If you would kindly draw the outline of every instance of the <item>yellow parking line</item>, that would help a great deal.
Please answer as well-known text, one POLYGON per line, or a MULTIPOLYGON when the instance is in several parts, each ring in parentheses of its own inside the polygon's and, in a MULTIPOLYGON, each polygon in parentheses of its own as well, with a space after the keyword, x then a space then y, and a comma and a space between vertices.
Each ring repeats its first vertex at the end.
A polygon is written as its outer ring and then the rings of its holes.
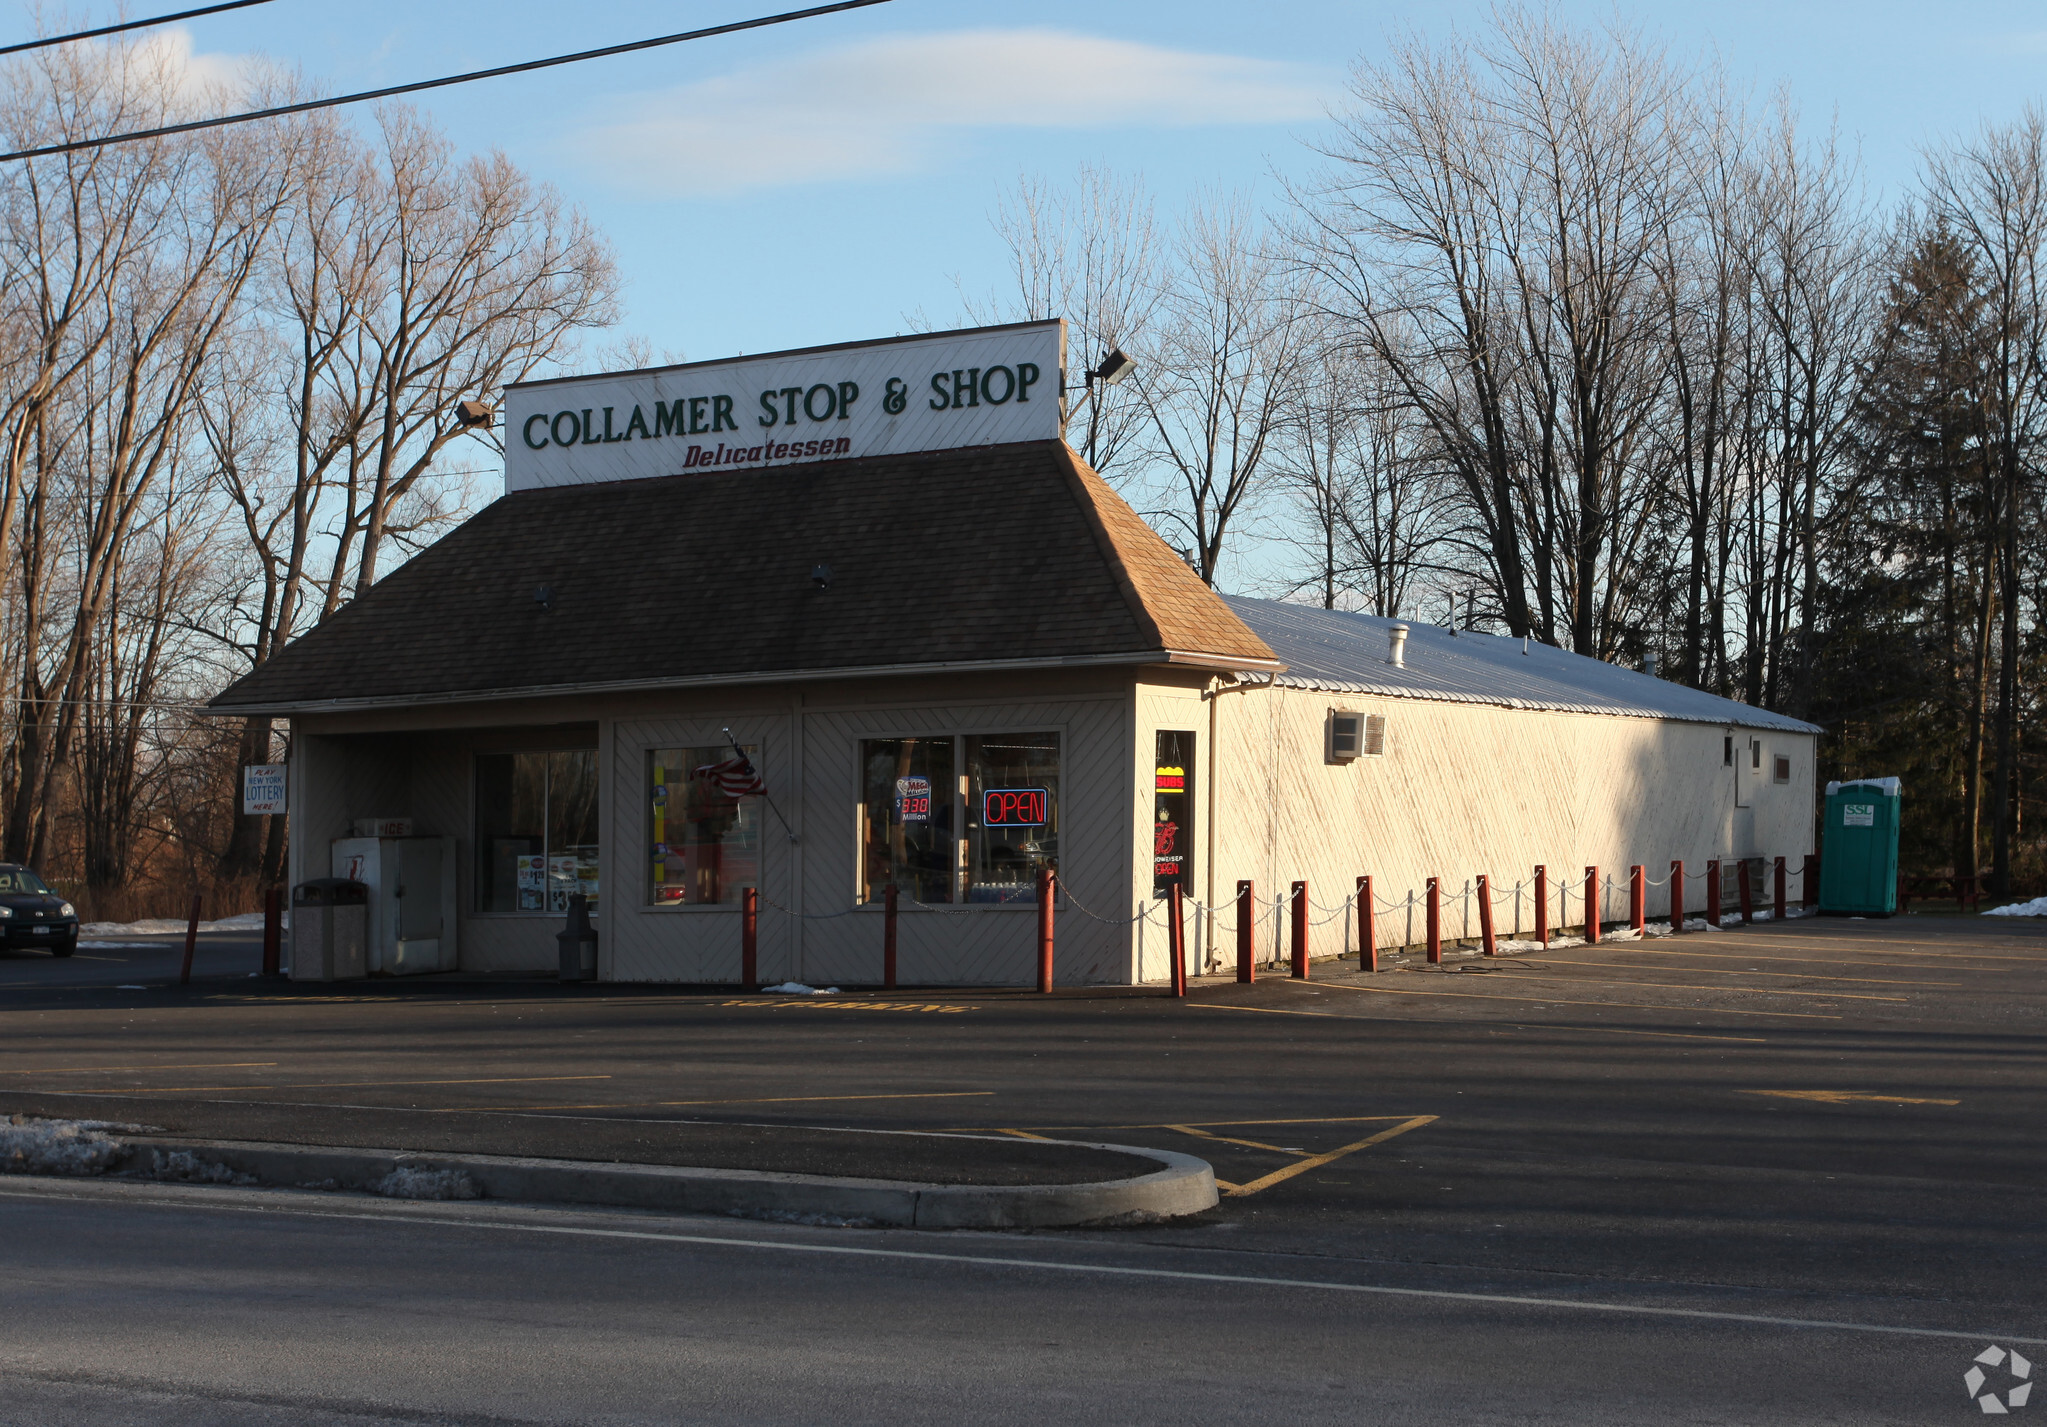
MULTIPOLYGON (((1813 973, 1782 973, 1762 971, 1753 968, 1737 969, 1702 968, 1686 967, 1691 974, 1760 975, 1789 979, 1834 981, 1856 984, 1896 984, 1918 986, 1958 986, 1966 983, 1946 981, 1928 981, 1830 976, 1813 973)), ((1641 948, 1627 947, 1628 954, 1714 956, 1718 959, 1777 960, 1781 958, 1753 957, 1749 958, 1723 957, 1708 953, 1664 952, 1661 948, 1641 948)), ((1543 956, 1545 964, 1610 967, 1613 963, 1570 960, 1543 956)), ((1734 988, 1764 990, 1768 988, 1734 988)))
MULTIPOLYGON (((2028 962, 2037 965, 2047 965, 2047 955, 2017 956, 1985 952, 1927 950, 1936 943, 1909 943, 1895 950, 1877 946, 1856 946, 1857 954, 1896 956, 1908 956, 1922 960, 2000 960, 2028 962)), ((1814 943, 1791 940, 1775 940, 1753 933, 1745 933, 1744 942, 1752 938, 1757 945, 1810 948, 1814 943)), ((1825 941, 1847 941, 1849 937, 1824 937, 1825 941)))
POLYGON ((1191 1136, 1234 1145, 1285 1154, 1300 1155, 1303 1151, 1248 1140, 1217 1135, 1205 1130, 1189 1125, 1175 1125, 1167 1127, 1191 1136))
MULTIPOLYGON (((1335 1124, 1366 1123, 1405 1119, 1400 1115, 1376 1115, 1370 1116, 1287 1118, 1216 1122, 1170 1122, 1127 1124, 1039 1125, 1032 1130, 1081 1131, 1147 1129, 1170 1129, 1183 1130, 1193 1127, 1227 1128, 1266 1125, 1335 1124)), ((999 1127, 955 1127, 955 1133, 1000 1131, 1006 1133, 1020 1133, 999 1127)))
POLYGON ((1199 1009, 1214 1009, 1251 1012, 1265 1014, 1276 1014, 1340 1019, 1358 1019, 1336 1013, 1292 1010, 1268 1007, 1244 1006, 1227 1003, 1215 1003, 1188 1001, 1188 1007, 1199 1009))
POLYGON ((1962 1102, 1956 1099, 1921 1098, 1822 1090, 1746 1090, 1739 1092, 1754 1095, 1816 1101, 1824 1103, 1867 1102, 1893 1103, 1897 1104, 1957 1106, 1962 1102))
POLYGON ((559 1105, 451 1107, 451 1113, 473 1110, 565 1110, 627 1108, 664 1108, 704 1106, 941 1098, 966 1098, 991 1096, 998 1092, 983 1091, 979 1092, 928 1092, 885 1094, 774 1097, 672 1101, 646 1101, 559 1105))
POLYGON ((1310 1170, 1323 1166, 1351 1153, 1371 1146, 1435 1121, 1439 1116, 1419 1116, 1367 1138, 1324 1154, 1309 1157, 1258 1179, 1233 1187, 1225 1192, 1230 1197, 1248 1197, 1310 1170))
POLYGON ((42 1075, 102 1073, 132 1073, 171 1069, 228 1068, 273 1068, 276 1062, 229 1062, 126 1066, 74 1067, 55 1067, 27 1070, 7 1070, 0 1073, 10 1075, 42 1075))
MULTIPOLYGON (((1356 985, 1324 981, 1318 987, 1382 994, 1478 999, 1504 1003, 1510 1002, 1588 1006, 1627 1010, 1659 1009, 1688 1014, 1701 1013, 1807 1019, 1843 1019, 1838 1015, 1778 1012, 1741 1008, 1722 1008, 1703 1006, 1671 1006, 1654 1003, 1620 1003, 1583 1001, 1547 996, 1496 996, 1484 994, 1356 985)), ((1217 1009, 1255 1009, 1227 1007, 1205 1003, 1189 1003, 1217 1009)), ((1296 1014, 1326 1014, 1301 1012, 1296 1014)))
POLYGON ((1549 1026, 1507 1025, 1507 1028, 1544 1032, 1584 1030, 1605 1033, 1670 1038, 1682 1038, 1745 1043, 1768 1043, 1767 1038, 1726 1036, 1697 1033, 1681 1033, 1598 1026, 1549 1026))
POLYGON ((1047 1141, 1048 1137, 1021 1129, 1004 1129, 1000 1133, 1020 1138, 1039 1141, 1047 1141))
MULTIPOLYGON (((1654 989, 1685 989, 1716 993, 1741 992, 1776 996, 1836 999, 1857 999, 1903 1003, 1909 1002, 1910 998, 1869 993, 1804 992, 1769 988, 1754 988, 1735 986, 1696 986, 1679 983, 1646 983, 1601 976, 1595 980, 1598 985, 1632 986, 1654 989)), ((1518 973, 1523 976, 1542 976, 1543 972, 1531 970, 1518 973)), ((1564 963, 1596 966, 1602 963, 1564 963)), ((1581 981, 1592 980, 1596 978, 1576 978, 1581 981)))
POLYGON ((391 1080, 359 1082, 294 1083, 289 1084, 200 1087, 129 1087, 71 1092, 82 1094, 110 1095, 238 1090, 294 1090, 332 1088, 393 1088, 417 1086, 584 1081, 613 1078, 608 1075, 414 1080, 391 1080))

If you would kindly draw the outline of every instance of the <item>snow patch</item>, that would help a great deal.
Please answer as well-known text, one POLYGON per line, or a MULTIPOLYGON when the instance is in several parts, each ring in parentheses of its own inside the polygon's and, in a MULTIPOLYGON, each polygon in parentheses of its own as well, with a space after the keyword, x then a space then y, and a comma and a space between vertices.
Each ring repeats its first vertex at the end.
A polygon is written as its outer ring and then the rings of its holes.
POLYGON ((1984 911, 1984 916, 2028 917, 2047 917, 2047 895, 2027 902, 2013 904, 1984 911))
POLYGON ((1557 936, 1551 938, 1547 944, 1539 940, 1527 939, 1495 939, 1496 950, 1503 953, 1516 953, 1539 952, 1586 945, 1583 937, 1557 936))
POLYGON ((191 1151, 174 1151, 167 1154, 161 1151, 152 1151, 151 1178, 179 1183, 253 1185, 259 1182, 254 1176, 239 1173, 220 1163, 202 1161, 191 1151))
POLYGON ((0 1172, 35 1174, 91 1175, 105 1172, 119 1155, 121 1144, 103 1132, 114 1127, 105 1122, 40 1119, 12 1114, 0 1123, 0 1172))
MULTIPOLYGON (((151 918, 128 923, 102 922, 87 923, 80 927, 80 936, 163 935, 185 932, 190 924, 185 920, 170 918, 151 918)), ((263 912, 237 915, 199 924, 198 930, 202 932, 261 931, 266 923, 263 912)), ((282 915, 282 926, 289 930, 290 914, 286 909, 282 915)))
POLYGON ((832 995, 841 994, 838 987, 814 988, 799 982, 789 981, 781 984, 761 988, 764 994, 804 995, 832 995))
POLYGON ((371 1192, 387 1197, 412 1200, 472 1200, 482 1197, 482 1189, 466 1172, 449 1169, 424 1169, 408 1166, 400 1166, 369 1186, 371 1192))

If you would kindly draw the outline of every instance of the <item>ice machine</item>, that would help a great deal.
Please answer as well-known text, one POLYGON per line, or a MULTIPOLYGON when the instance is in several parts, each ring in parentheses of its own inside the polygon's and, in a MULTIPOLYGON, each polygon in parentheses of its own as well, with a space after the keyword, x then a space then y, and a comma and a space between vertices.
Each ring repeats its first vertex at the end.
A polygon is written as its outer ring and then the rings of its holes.
POLYGON ((333 875, 364 883, 369 887, 366 954, 369 974, 402 975, 449 971, 457 969, 455 841, 451 836, 341 838, 332 844, 333 875))

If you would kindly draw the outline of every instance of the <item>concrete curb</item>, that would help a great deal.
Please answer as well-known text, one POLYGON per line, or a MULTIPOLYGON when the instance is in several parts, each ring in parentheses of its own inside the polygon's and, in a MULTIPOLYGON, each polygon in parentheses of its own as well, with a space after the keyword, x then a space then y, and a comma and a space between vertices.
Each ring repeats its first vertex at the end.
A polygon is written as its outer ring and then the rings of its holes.
POLYGON ((1079 1184, 965 1186, 757 1171, 123 1135, 111 1173, 168 1181, 363 1190, 403 1199, 479 1198, 636 1208, 845 1225, 944 1229, 1037 1228, 1159 1221, 1199 1213, 1219 1203, 1212 1167, 1201 1159, 1171 1151, 1103 1144, 1085 1146, 1158 1161, 1162 1168, 1133 1178, 1079 1184))

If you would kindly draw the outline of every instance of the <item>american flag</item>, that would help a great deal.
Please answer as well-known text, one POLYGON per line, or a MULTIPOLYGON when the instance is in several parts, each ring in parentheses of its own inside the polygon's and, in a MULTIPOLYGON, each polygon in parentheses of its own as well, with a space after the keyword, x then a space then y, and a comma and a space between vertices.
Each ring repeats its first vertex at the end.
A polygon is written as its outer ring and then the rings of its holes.
POLYGON ((736 753, 733 758, 717 763, 700 766, 694 770, 694 777, 707 781, 727 797, 735 799, 751 795, 765 795, 767 790, 763 779, 743 753, 736 753))

